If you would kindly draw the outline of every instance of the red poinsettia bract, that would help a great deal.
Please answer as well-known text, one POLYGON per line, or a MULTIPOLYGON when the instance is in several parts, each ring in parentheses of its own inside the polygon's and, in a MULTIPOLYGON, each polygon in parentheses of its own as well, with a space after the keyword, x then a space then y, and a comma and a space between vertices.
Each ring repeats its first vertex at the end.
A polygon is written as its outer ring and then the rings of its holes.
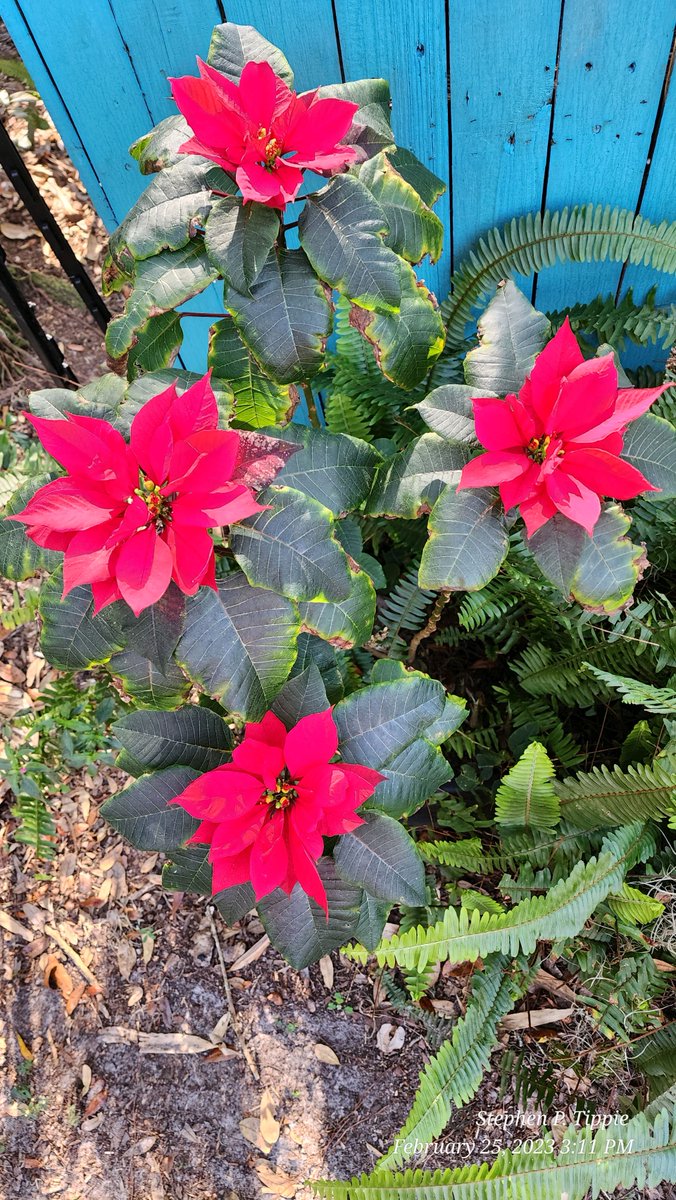
POLYGON ((221 72, 198 59, 199 77, 186 76, 170 80, 174 100, 195 135, 180 147, 181 152, 204 156, 234 175, 245 201, 250 200, 281 209, 296 197, 302 183, 304 168, 329 175, 342 170, 358 156, 354 147, 339 144, 349 128, 358 105, 344 100, 318 97, 316 90, 300 95, 292 91, 267 62, 248 62, 243 69, 239 83, 234 83, 221 72))
POLYGON ((64 552, 64 595, 80 584, 91 584, 96 612, 122 597, 137 615, 162 597, 172 579, 185 594, 194 595, 202 583, 215 588, 214 546, 207 529, 241 520, 261 509, 248 486, 236 479, 241 436, 236 431, 218 430, 218 407, 207 375, 179 395, 174 384, 145 403, 132 421, 130 443, 106 420, 69 413, 62 421, 29 416, 47 452, 64 467, 68 473, 39 489, 21 512, 10 518, 27 524, 27 535, 40 546, 64 552))
POLYGON ((315 863, 323 854, 323 836, 344 834, 363 823, 356 811, 385 776, 366 766, 331 761, 338 751, 338 735, 330 708, 322 712, 304 717, 288 733, 282 721, 269 711, 259 723, 247 723, 244 739, 233 752, 232 761, 195 779, 174 801, 201 822, 190 842, 210 845, 209 859, 213 866, 212 892, 251 881, 257 901, 279 887, 289 895, 296 883, 328 913, 326 893, 315 863))
POLYGON ((612 354, 585 361, 567 320, 543 350, 518 394, 500 398, 474 398, 473 403, 477 437, 487 451, 464 466, 458 489, 498 485, 505 509, 518 507, 530 537, 558 511, 591 534, 601 512, 601 498, 630 499, 645 491, 658 490, 638 469, 620 457, 627 424, 644 414, 666 387, 640 389, 618 388, 618 375, 612 354))

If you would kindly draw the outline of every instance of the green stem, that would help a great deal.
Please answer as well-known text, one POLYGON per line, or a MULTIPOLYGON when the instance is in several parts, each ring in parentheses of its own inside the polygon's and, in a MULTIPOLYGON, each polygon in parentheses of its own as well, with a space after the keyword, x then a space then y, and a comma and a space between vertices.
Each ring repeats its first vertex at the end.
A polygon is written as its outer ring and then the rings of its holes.
POLYGON ((308 410, 308 414, 311 425, 317 428, 321 428, 320 422, 318 416, 311 384, 307 383, 302 383, 301 387, 306 400, 308 410))

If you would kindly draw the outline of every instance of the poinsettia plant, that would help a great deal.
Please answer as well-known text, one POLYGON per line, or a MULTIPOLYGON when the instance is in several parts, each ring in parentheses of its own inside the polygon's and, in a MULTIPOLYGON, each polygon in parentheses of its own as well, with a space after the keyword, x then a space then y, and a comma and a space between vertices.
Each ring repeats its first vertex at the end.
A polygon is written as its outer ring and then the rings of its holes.
POLYGON ((466 703, 415 667, 418 644, 433 631, 451 594, 482 590, 510 562, 594 614, 614 613, 627 604, 648 563, 645 546, 629 537, 634 499, 664 506, 676 493, 676 430, 651 412, 665 388, 631 388, 610 346, 582 347, 565 319, 557 328, 510 283, 501 285, 465 346, 445 348, 441 313, 412 266, 441 253, 441 226, 431 207, 442 186, 409 152, 395 148, 389 124, 389 91, 380 79, 334 85, 298 95, 283 54, 250 28, 228 23, 215 29, 207 62, 171 85, 181 115, 168 118, 132 148, 142 170, 156 176, 111 240, 107 285, 126 291, 125 312, 111 323, 106 343, 118 369, 78 390, 52 389, 33 394, 29 419, 42 445, 44 474, 22 480, 0 520, 0 573, 15 581, 43 572, 40 606, 42 652, 65 671, 103 667, 134 708, 118 721, 119 765, 134 779, 106 803, 103 815, 136 847, 165 853, 166 887, 211 897, 230 923, 255 906, 275 946, 298 968, 352 939, 375 947, 392 905, 423 907, 429 899, 422 859, 404 823, 454 779, 444 747, 466 717, 466 703), (174 365, 183 320, 175 308, 220 277, 223 314, 212 328, 206 371, 196 375, 174 365), (356 425, 350 409, 350 371, 362 381, 374 410, 356 425), (320 374, 326 400, 324 425, 318 423, 311 382, 320 374), (335 308, 344 355, 325 350, 335 308), (292 420, 302 385, 314 426, 292 420), (418 631, 406 648, 401 631, 418 631), (375 412, 388 415, 379 433, 375 412))
POLYGON ((293 91, 293 73, 282 52, 250 27, 228 23, 215 27, 206 62, 197 61, 198 74, 172 80, 172 92, 180 114, 165 119, 131 148, 142 172, 156 175, 112 237, 103 281, 108 291, 123 290, 127 296, 124 314, 111 322, 106 341, 110 357, 132 372, 167 367, 181 346, 184 325, 176 307, 221 279, 224 288, 210 291, 218 318, 210 329, 209 361, 216 380, 223 377, 236 397, 238 419, 254 426, 276 421, 292 412, 302 386, 312 412, 312 380, 326 363, 326 343, 332 329, 334 291, 349 299, 354 324, 371 345, 386 377, 409 389, 424 377, 444 344, 444 329, 435 298, 414 273, 412 264, 440 258, 443 227, 431 208, 445 187, 410 151, 397 149, 389 122, 390 98, 387 83, 376 79, 326 85, 305 94, 293 91))

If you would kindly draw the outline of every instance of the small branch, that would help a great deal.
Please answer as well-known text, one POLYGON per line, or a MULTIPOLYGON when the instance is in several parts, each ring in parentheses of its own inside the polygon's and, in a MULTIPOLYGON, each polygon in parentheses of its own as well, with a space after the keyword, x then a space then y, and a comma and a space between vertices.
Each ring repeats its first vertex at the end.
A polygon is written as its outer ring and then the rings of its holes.
POLYGON ((78 969, 88 983, 102 993, 103 989, 93 974, 83 961, 79 955, 68 943, 53 926, 45 924, 44 929, 44 933, 56 943, 62 951, 78 969))
POLYGON ((260 1074, 241 1032, 238 1015, 234 1003, 214 917, 214 907, 208 906, 207 911, 213 939, 216 949, 222 975, 226 997, 232 1025, 236 1038, 246 1062, 255 1080, 260 1081, 260 1074))
POLYGON ((451 593, 439 593, 434 605, 432 612, 425 626, 415 635, 410 644, 407 659, 408 664, 411 665, 415 660, 419 646, 423 641, 436 631, 443 609, 450 599, 451 593))
POLYGON ((318 416, 312 389, 310 383, 304 383, 301 385, 306 401, 310 423, 317 428, 321 428, 320 422, 318 416))

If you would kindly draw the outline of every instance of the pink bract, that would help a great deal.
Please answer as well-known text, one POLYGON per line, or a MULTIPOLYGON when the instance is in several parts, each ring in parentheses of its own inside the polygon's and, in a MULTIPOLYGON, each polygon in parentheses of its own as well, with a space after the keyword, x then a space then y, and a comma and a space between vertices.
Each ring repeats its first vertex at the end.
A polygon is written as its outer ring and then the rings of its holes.
POLYGON ((218 407, 207 375, 179 395, 174 384, 145 403, 132 421, 130 443, 106 420, 67 413, 64 421, 29 417, 47 451, 68 473, 39 489, 21 512, 10 518, 27 524, 27 535, 38 545, 64 553, 64 596, 78 585, 91 584, 96 612, 118 599, 124 599, 136 615, 162 598, 172 579, 184 594, 194 595, 202 584, 215 588, 215 563, 213 543, 207 529, 235 522, 261 509, 249 487, 237 480, 240 442, 238 431, 218 430, 218 407))
POLYGON ((289 894, 297 884, 328 913, 326 893, 315 863, 323 855, 323 837, 348 833, 363 822, 356 812, 384 777, 377 771, 361 765, 331 762, 338 750, 338 735, 331 709, 302 718, 289 732, 277 716, 269 711, 259 723, 250 723, 230 762, 197 778, 174 800, 201 823, 189 842, 209 845, 209 860, 213 866, 213 892, 251 881, 257 901, 279 887, 289 894))
POLYGON ((341 171, 357 157, 356 148, 339 144, 349 128, 358 105, 339 99, 319 98, 316 91, 298 95, 273 71, 268 62, 248 62, 243 69, 239 83, 235 84, 222 73, 198 59, 199 77, 186 76, 170 80, 174 100, 195 135, 180 147, 181 152, 203 156, 218 164, 234 176, 244 199, 281 209, 295 198, 301 186, 305 169, 328 175, 341 171))
POLYGON ((458 489, 498 485, 505 509, 518 507, 530 537, 558 512, 582 527, 590 536, 601 513, 601 498, 630 499, 645 491, 659 490, 635 467, 620 456, 627 425, 646 412, 668 385, 644 389, 618 388, 618 373, 611 354, 585 361, 567 320, 543 350, 518 394, 499 398, 474 398, 473 403, 477 437, 487 451, 464 466, 458 489))

